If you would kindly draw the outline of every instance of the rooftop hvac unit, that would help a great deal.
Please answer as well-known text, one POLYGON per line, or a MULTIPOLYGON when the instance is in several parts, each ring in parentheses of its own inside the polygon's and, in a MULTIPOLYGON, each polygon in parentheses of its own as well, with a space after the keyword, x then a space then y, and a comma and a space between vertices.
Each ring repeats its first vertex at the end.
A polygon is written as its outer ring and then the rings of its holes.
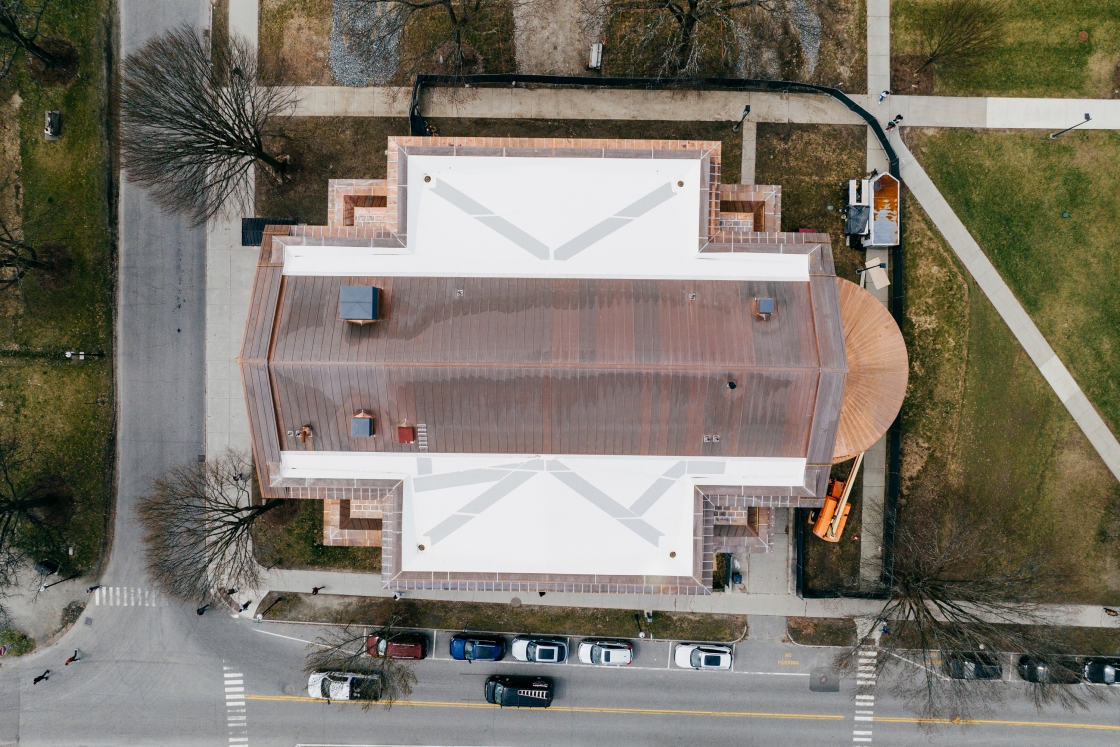
POLYGON ((377 322, 379 318, 380 293, 378 288, 371 286, 340 286, 339 311, 340 319, 355 324, 367 324, 377 322))

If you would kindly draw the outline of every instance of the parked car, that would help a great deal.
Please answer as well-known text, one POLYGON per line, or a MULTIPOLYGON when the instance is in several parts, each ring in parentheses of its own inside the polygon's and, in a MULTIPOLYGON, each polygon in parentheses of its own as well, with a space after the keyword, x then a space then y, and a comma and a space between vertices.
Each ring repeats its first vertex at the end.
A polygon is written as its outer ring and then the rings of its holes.
POLYGON ((1022 655, 1018 660, 1017 668, 1021 677, 1028 682, 1059 684, 1075 684, 1081 681, 1082 669, 1074 659, 1061 658, 1041 661, 1028 655, 1022 655))
POLYGON ((427 656, 428 640, 425 635, 418 633, 398 633, 386 638, 378 636, 370 636, 367 640, 367 653, 371 656, 376 656, 395 659, 423 659, 427 656))
POLYGON ((577 658, 581 663, 608 666, 623 666, 630 665, 633 661, 633 645, 625 641, 599 640, 583 640, 577 648, 577 658))
POLYGON ((486 679, 484 693, 486 702, 504 707, 549 707, 553 698, 553 683, 551 679, 531 676, 494 675, 486 679))
POLYGON ((1119 672, 1120 674, 1120 659, 1112 659, 1092 658, 1085 661, 1082 672, 1083 677, 1086 681, 1098 684, 1115 685, 1120 684, 1119 672))
POLYGON ((379 700, 381 696, 381 678, 377 675, 362 675, 353 673, 335 672, 311 673, 308 682, 308 693, 313 698, 335 700, 379 700))
POLYGON ((997 657, 986 651, 978 651, 946 656, 943 661, 943 667, 947 675, 953 679, 976 680, 996 680, 1002 678, 1003 671, 1002 666, 997 657))
POLYGON ((674 660, 678 667, 697 669, 732 669, 732 648, 728 646, 697 644, 678 644, 675 651, 674 660))
POLYGON ((492 661, 500 661, 506 653, 505 641, 499 638, 480 636, 469 634, 456 634, 450 640, 450 654, 453 659, 471 661, 477 660, 492 661))
POLYGON ((541 663, 563 663, 567 658, 567 644, 563 641, 555 639, 524 637, 515 637, 511 646, 511 653, 514 658, 519 661, 541 663))

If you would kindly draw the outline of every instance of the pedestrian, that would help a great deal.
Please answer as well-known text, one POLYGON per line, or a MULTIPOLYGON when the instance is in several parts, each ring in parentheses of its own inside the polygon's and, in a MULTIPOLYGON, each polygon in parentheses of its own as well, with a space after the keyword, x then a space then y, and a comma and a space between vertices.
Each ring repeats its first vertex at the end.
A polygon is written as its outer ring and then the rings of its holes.
POLYGON ((90 594, 94 591, 102 587, 100 586, 102 585, 99 584, 92 586, 86 588, 85 593, 90 594))
POLYGON ((896 115, 892 121, 897 124, 898 123, 900 123, 904 119, 903 115, 899 114, 897 115, 896 115))
POLYGON ((50 670, 48 668, 43 674, 38 676, 33 679, 33 684, 37 684, 41 681, 49 679, 50 670))
POLYGON ((227 591, 228 595, 232 597, 238 590, 238 587, 234 587, 230 589, 227 591))
POLYGON ((79 655, 79 651, 75 648, 74 654, 65 661, 65 665, 69 665, 71 663, 80 661, 79 655))
POLYGON ((403 597, 403 593, 396 591, 398 592, 394 592, 393 597, 394 601, 398 601, 403 597))
POLYGON ((884 131, 888 132, 896 128, 898 124, 892 121, 887 124, 884 131))
POLYGON ((210 605, 209 603, 208 603, 196 609, 196 615, 201 616, 204 614, 210 605))
POLYGON ((322 590, 326 588, 325 586, 319 586, 317 587, 313 587, 311 593, 313 595, 318 595, 318 593, 322 590))
POLYGON ((891 95, 890 89, 881 91, 879 98, 880 105, 885 99, 891 95))
POLYGON ((243 612, 247 610, 250 605, 252 600, 248 600, 241 605, 240 606, 240 611, 243 612))

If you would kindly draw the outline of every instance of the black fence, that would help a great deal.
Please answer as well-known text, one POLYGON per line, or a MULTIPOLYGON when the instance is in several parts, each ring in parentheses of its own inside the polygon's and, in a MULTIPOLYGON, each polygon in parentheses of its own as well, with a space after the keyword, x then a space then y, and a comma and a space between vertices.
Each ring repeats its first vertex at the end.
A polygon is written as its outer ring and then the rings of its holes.
MULTIPOLYGON (((888 159, 890 174, 901 182, 900 163, 885 131, 877 119, 838 88, 793 81, 731 78, 703 78, 690 80, 509 74, 487 74, 456 76, 421 74, 415 78, 409 112, 410 131, 415 137, 431 134, 420 110, 420 100, 424 87, 475 87, 522 86, 694 91, 713 90, 824 95, 835 99, 866 122, 875 134, 888 159)), ((812 597, 849 596, 881 599, 893 580, 894 542, 900 479, 901 413, 888 430, 887 497, 884 509, 882 591, 873 593, 819 593, 804 589, 803 576, 804 519, 802 510, 795 513, 797 527, 791 540, 796 542, 798 557, 796 582, 798 595, 812 597)), ((901 331, 904 324, 904 263, 900 221, 899 244, 891 248, 892 286, 890 310, 901 331)))

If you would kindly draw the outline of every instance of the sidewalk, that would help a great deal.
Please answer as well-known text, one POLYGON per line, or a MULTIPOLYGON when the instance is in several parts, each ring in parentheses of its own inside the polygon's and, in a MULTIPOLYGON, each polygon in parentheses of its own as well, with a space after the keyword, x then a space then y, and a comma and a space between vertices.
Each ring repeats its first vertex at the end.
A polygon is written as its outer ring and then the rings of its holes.
POLYGON ((1120 444, 1091 404, 1002 278, 900 138, 892 141, 899 155, 903 180, 1006 323, 1114 475, 1120 480, 1120 444))
MULTIPOLYGON (((864 125, 863 120, 838 102, 825 95, 809 95, 724 91, 683 91, 576 88, 542 88, 538 89, 486 87, 472 90, 438 88, 428 89, 423 93, 421 110, 425 117, 579 119, 610 119, 735 122, 741 117, 744 105, 750 104, 752 108, 748 121, 864 125)), ((407 117, 411 91, 403 88, 361 87, 296 87, 298 101, 295 116, 407 117)), ((867 96, 853 95, 859 104, 867 96)))
MULTIPOLYGON (((883 602, 875 600, 849 599, 802 599, 789 594, 724 593, 702 596, 592 594, 565 594, 550 592, 543 598, 535 593, 411 591, 405 593, 407 598, 508 604, 516 596, 526 605, 587 607, 621 609, 646 609, 681 612, 818 617, 874 616, 881 611, 883 602)), ((310 593, 313 586, 326 587, 319 593, 371 597, 391 597, 392 592, 381 589, 380 575, 342 572, 286 570, 264 571, 261 588, 254 592, 251 605, 240 617, 255 617, 261 601, 269 591, 300 593, 310 593)), ((1108 617, 1100 606, 1076 605, 1055 605, 1050 608, 1050 618, 1057 624, 1079 627, 1120 628, 1120 618, 1108 617)))

